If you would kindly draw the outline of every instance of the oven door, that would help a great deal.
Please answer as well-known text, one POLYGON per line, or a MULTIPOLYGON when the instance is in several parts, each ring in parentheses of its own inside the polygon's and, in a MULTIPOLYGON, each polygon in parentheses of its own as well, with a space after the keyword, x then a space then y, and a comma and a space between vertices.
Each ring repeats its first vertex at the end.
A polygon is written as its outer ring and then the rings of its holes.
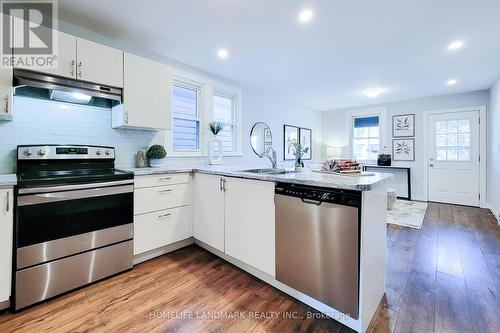
POLYGON ((104 246, 133 238, 133 180, 111 182, 58 186, 50 188, 45 187, 37 189, 18 189, 15 234, 15 247, 17 252, 15 268, 20 269, 104 246))

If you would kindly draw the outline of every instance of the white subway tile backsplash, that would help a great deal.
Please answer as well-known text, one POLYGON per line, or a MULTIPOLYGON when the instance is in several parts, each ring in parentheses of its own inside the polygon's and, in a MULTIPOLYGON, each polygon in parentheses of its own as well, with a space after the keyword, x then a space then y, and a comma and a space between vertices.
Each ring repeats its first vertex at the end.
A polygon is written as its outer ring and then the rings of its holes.
POLYGON ((29 144, 80 144, 113 146, 116 150, 116 165, 120 167, 133 167, 135 163, 135 155, 138 149, 147 149, 155 137, 155 132, 146 131, 111 129, 111 110, 102 108, 76 105, 17 96, 14 99, 14 121, 0 121, 0 173, 15 172, 16 153, 15 155, 16 145, 29 144))

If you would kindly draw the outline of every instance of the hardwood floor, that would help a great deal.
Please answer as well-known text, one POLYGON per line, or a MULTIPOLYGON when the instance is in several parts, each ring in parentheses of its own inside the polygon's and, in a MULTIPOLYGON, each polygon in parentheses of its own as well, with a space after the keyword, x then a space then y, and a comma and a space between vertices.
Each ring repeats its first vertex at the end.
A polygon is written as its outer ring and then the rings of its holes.
MULTIPOLYGON (((0 332, 251 332, 352 332, 331 319, 313 317, 317 312, 198 247, 191 246, 136 266, 133 270, 68 294, 17 314, 5 313, 0 316, 0 332)), ((388 225, 388 242, 387 293, 369 328, 370 332, 500 332, 500 228, 491 214, 487 210, 430 203, 422 230, 388 225)))

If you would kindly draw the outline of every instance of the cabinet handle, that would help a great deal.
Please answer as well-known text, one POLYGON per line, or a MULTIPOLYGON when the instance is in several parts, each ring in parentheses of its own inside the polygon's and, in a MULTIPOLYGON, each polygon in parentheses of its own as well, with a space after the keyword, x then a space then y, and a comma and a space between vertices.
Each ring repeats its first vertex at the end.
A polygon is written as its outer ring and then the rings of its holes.
POLYGON ((172 189, 168 189, 164 190, 160 190, 158 191, 160 194, 172 192, 172 189))
POLYGON ((6 192, 6 212, 8 213, 10 210, 10 199, 9 201, 10 197, 9 192, 6 192))
POLYGON ((125 112, 125 124, 128 124, 129 121, 128 112, 125 112))
POLYGON ((223 190, 223 177, 220 177, 219 182, 219 188, 222 193, 223 190))
POLYGON ((9 97, 7 97, 9 96, 5 97, 5 113, 8 114, 9 112, 9 97))
POLYGON ((74 76, 75 72, 75 62, 74 58, 71 62, 71 70, 70 75, 73 76, 74 76))
POLYGON ((159 178, 160 181, 167 181, 172 179, 172 177, 162 177, 164 178, 159 178))
POLYGON ((82 75, 82 62, 80 62, 82 61, 78 62, 78 77, 80 77, 81 79, 82 75))
POLYGON ((220 180, 220 191, 225 192, 226 192, 226 179, 223 177, 221 177, 220 180))
POLYGON ((159 215, 158 218, 159 219, 161 219, 169 217, 173 214, 170 213, 166 213, 168 214, 159 215))

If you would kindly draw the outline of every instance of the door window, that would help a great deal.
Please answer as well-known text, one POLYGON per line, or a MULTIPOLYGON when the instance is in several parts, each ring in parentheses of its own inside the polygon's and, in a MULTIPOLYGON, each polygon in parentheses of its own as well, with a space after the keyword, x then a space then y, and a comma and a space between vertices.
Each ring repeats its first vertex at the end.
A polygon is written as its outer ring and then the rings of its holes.
POLYGON ((436 153, 435 157, 437 161, 470 161, 471 152, 470 151, 471 147, 470 140, 471 132, 470 119, 454 119, 456 120, 436 121, 436 137, 435 139, 436 153))

